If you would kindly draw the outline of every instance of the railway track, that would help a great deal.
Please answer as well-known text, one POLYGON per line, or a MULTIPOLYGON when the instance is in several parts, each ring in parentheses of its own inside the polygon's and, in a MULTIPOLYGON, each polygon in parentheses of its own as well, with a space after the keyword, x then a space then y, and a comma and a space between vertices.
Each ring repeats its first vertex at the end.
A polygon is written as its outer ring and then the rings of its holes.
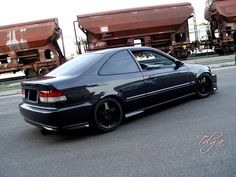
POLYGON ((211 57, 212 55, 212 57, 216 56, 220 56, 214 52, 206 52, 200 53, 202 52, 198 53, 194 53, 189 56, 188 59, 200 57, 211 57))

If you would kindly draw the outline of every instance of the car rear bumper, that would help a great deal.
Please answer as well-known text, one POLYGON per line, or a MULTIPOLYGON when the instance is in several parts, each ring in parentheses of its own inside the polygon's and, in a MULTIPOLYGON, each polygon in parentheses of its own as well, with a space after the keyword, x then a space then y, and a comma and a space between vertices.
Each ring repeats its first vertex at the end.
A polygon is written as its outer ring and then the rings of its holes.
POLYGON ((89 124, 91 120, 92 105, 88 103, 83 104, 71 107, 61 108, 60 109, 54 108, 37 107, 25 103, 21 103, 19 106, 21 114, 24 116, 24 120, 28 123, 29 123, 37 127, 42 128, 49 130, 56 131, 63 129, 69 129, 71 128, 85 126, 89 124))

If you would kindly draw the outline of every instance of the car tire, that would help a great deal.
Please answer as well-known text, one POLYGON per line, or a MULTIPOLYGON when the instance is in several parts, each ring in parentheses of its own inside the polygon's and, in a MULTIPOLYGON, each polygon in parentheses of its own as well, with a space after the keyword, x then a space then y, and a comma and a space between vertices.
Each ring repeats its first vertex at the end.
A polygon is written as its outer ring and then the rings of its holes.
POLYGON ((98 131, 103 132, 109 132, 116 129, 120 124, 122 120, 123 116, 123 112, 121 104, 115 99, 111 98, 104 98, 97 103, 94 110, 94 119, 92 123, 92 127, 95 127, 98 131))
POLYGON ((205 98, 209 96, 210 94, 211 96, 212 90, 212 79, 206 74, 201 75, 197 80, 196 91, 196 93, 198 98, 205 98))

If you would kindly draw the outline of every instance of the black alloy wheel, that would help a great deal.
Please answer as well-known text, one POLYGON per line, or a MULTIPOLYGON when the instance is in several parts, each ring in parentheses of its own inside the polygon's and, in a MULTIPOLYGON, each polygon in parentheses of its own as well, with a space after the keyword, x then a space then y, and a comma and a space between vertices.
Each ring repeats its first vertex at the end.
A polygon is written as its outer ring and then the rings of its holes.
POLYGON ((209 96, 212 92, 212 81, 210 77, 206 75, 203 75, 199 77, 197 81, 197 86, 196 90, 197 88, 196 92, 198 97, 200 98, 204 98, 209 96))
POLYGON ((105 98, 97 103, 94 110, 94 121, 93 123, 97 129, 103 132, 107 132, 111 131, 115 129, 120 125, 123 115, 123 111, 121 106, 119 102, 116 100, 112 98, 105 98))

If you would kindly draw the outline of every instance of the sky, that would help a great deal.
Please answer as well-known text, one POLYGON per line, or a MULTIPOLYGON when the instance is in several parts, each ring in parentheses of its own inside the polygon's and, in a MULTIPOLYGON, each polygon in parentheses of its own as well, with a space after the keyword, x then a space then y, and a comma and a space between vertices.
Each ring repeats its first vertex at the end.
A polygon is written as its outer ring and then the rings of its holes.
POLYGON ((77 20, 76 19, 77 15, 82 14, 120 9, 136 7, 151 6, 151 5, 168 4, 182 2, 190 2, 194 8, 196 13, 197 23, 201 23, 204 22, 204 14, 205 0, 142 0, 39 0, 41 1, 33 0, 8 0, 1 2, 0 19, 0 26, 24 22, 44 19, 58 17, 60 27, 62 28, 65 41, 66 48, 69 48, 69 52, 67 49, 67 53, 73 52, 74 38, 73 21, 77 20))

